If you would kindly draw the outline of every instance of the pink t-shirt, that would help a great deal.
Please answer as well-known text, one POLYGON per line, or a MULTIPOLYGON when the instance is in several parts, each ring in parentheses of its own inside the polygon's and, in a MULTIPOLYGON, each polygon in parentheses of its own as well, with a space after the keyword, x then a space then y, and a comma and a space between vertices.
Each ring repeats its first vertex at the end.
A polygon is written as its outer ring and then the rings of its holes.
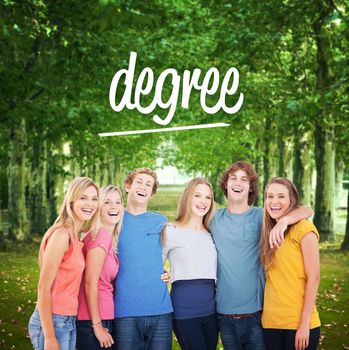
MULTIPOLYGON (((102 320, 109 320, 114 319, 114 299, 113 295, 114 285, 114 280, 118 272, 119 266, 119 262, 113 249, 111 234, 106 229, 102 228, 98 231, 96 240, 92 240, 91 233, 88 233, 83 240, 84 245, 83 250, 85 257, 89 250, 98 247, 100 247, 104 249, 106 253, 104 264, 102 270, 98 283, 98 299, 100 316, 102 320)), ((79 297, 78 320, 90 320, 90 317, 87 304, 85 290, 85 278, 83 277, 80 289, 79 297)))

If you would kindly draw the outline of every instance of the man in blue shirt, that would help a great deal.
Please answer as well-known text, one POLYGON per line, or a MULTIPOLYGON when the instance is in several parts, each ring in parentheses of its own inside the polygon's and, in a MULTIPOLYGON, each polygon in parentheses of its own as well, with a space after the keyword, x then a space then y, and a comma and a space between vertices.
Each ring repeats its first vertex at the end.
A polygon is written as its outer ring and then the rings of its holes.
MULTIPOLYGON (((258 190, 258 177, 252 165, 242 161, 238 161, 230 166, 224 173, 221 180, 221 187, 228 201, 227 208, 219 209, 216 213, 210 226, 217 251, 217 279, 216 304, 220 328, 221 339, 225 350, 265 350, 262 327, 260 321, 263 304, 264 282, 264 272, 259 259, 259 243, 262 224, 263 209, 252 206, 257 196, 258 190)), ((277 246, 288 225, 297 222, 301 219, 310 217, 313 213, 310 208, 300 208, 294 210, 277 223, 272 234, 272 242, 277 246)))
POLYGON ((172 346, 172 307, 167 285, 159 278, 163 271, 161 236, 163 225, 167 222, 167 218, 160 214, 147 211, 149 199, 156 193, 158 185, 156 173, 146 167, 130 172, 125 181, 125 189, 127 193, 127 205, 124 216, 118 244, 118 256, 120 264, 120 268, 115 284, 114 338, 115 342, 114 348, 118 350, 135 350, 139 349, 154 350, 170 350, 172 346))

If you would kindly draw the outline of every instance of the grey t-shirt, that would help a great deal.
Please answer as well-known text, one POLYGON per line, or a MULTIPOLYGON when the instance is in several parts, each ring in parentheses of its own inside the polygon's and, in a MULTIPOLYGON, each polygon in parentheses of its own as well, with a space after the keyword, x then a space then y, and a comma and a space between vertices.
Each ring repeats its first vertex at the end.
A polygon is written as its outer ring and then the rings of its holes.
POLYGON ((262 224, 262 216, 263 210, 260 208, 252 207, 244 213, 240 214, 232 214, 226 208, 220 209, 216 212, 210 225, 210 229, 214 240, 217 251, 217 285, 216 298, 217 312, 223 314, 236 314, 253 313, 262 309, 263 303, 263 296, 265 280, 263 268, 260 263, 259 254, 259 243, 262 224))
POLYGON ((171 284, 177 280, 206 279, 216 279, 217 261, 217 256, 215 247, 210 233, 205 231, 197 231, 187 228, 181 228, 171 224, 166 226, 162 252, 164 261, 167 257, 170 261, 171 271, 171 284))

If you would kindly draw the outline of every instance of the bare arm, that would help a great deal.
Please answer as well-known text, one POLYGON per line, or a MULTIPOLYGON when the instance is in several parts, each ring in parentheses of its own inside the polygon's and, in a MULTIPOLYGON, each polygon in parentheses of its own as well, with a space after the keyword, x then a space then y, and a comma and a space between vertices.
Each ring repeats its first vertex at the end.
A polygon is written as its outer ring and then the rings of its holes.
POLYGON ((169 283, 170 281, 170 276, 169 269, 164 265, 166 265, 166 261, 168 258, 169 247, 167 243, 169 242, 166 239, 166 225, 163 229, 161 238, 162 248, 162 257, 164 268, 164 273, 160 275, 161 280, 166 283, 169 283))
POLYGON ((86 258, 85 277, 85 290, 88 308, 91 319, 92 324, 94 333, 99 342, 101 347, 111 347, 114 342, 112 336, 109 334, 107 329, 102 326, 101 321, 98 303, 98 282, 101 274, 105 259, 106 253, 104 249, 100 247, 96 247, 88 251, 86 258))
POLYGON ((45 349, 59 350, 59 345, 56 338, 54 328, 52 317, 52 300, 51 289, 57 275, 59 267, 65 252, 69 246, 69 233, 65 231, 56 230, 58 231, 53 232, 47 243, 47 244, 42 261, 38 286, 38 298, 37 309, 38 309, 45 339, 45 349))
POLYGON ((303 306, 300 323, 296 333, 295 344, 296 350, 304 350, 309 344, 310 323, 312 311, 314 307, 320 279, 320 270, 319 253, 317 237, 313 231, 304 236, 301 242, 301 246, 304 264, 305 272, 307 277, 307 281, 305 290, 303 306))
POLYGON ((301 207, 293 210, 279 220, 270 233, 269 238, 269 243, 271 248, 278 247, 281 245, 284 239, 284 234, 288 226, 296 223, 301 220, 310 218, 314 213, 312 209, 308 207, 301 207))

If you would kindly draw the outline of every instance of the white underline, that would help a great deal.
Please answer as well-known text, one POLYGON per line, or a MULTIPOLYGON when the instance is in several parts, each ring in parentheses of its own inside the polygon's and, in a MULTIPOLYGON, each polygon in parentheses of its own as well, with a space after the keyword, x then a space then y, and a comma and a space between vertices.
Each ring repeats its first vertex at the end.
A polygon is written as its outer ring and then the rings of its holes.
POLYGON ((162 132, 179 131, 184 130, 199 129, 210 128, 225 127, 230 125, 231 124, 223 123, 214 123, 210 124, 203 124, 199 125, 183 126, 179 127, 163 128, 156 129, 138 130, 127 131, 113 132, 99 133, 98 135, 102 137, 115 136, 133 135, 137 134, 156 133, 162 132))

